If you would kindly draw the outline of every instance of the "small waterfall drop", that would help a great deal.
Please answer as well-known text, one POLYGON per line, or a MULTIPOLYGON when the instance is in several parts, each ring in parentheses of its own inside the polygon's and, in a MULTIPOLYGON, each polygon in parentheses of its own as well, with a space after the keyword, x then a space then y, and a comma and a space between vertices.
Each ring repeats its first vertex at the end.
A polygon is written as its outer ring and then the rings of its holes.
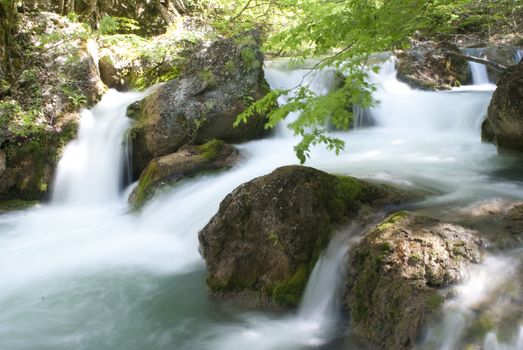
POLYGON ((358 232, 359 227, 354 226, 349 229, 349 234, 338 235, 333 238, 325 251, 317 261, 309 278, 299 310, 295 316, 282 319, 273 319, 257 314, 244 316, 247 325, 241 326, 230 326, 217 329, 220 336, 209 344, 208 348, 221 350, 242 349, 262 350, 275 349, 294 349, 303 346, 319 346, 327 343, 333 339, 337 334, 341 309, 340 300, 340 294, 343 281, 344 264, 347 252, 353 242, 349 240, 352 233, 358 232))
POLYGON ((58 166, 52 196, 52 202, 56 204, 103 204, 118 200, 119 192, 122 186, 121 181, 128 166, 128 160, 126 140, 124 136, 130 125, 131 121, 126 116, 127 107, 132 103, 141 99, 146 96, 148 92, 138 93, 140 92, 121 93, 114 90, 109 90, 98 104, 90 110, 82 110, 78 134, 78 138, 67 145, 58 166))

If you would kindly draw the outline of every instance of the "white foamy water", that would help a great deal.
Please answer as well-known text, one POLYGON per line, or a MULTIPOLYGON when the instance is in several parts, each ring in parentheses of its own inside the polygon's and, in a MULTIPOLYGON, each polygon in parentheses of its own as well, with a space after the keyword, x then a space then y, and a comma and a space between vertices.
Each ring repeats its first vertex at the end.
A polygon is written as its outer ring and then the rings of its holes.
MULTIPOLYGON (((109 92, 97 108, 84 112, 78 140, 69 145, 60 163, 51 206, 0 216, 0 349, 189 349, 200 350, 204 346, 215 349, 303 349, 320 346, 325 349, 337 349, 330 341, 348 328, 339 318, 337 301, 339 269, 344 250, 329 251, 317 264, 298 313, 276 316, 263 314, 249 315, 212 301, 206 296, 204 264, 198 253, 197 233, 217 211, 220 201, 237 186, 255 177, 269 173, 278 166, 298 163, 291 148, 300 140, 281 130, 274 137, 238 145, 243 160, 235 167, 225 172, 187 180, 150 202, 141 213, 130 213, 120 190, 124 156, 124 136, 128 123, 124 113, 127 105, 140 98, 139 94, 109 92)), ((347 142, 347 149, 338 157, 320 147, 312 149, 309 165, 328 171, 379 180, 427 190, 434 195, 427 198, 425 205, 463 206, 478 200, 523 198, 521 182, 503 176, 502 171, 513 166, 515 160, 507 155, 497 156, 495 146, 480 143, 479 128, 493 89, 465 89, 436 93, 415 91, 397 81, 393 67, 389 62, 380 74, 369 77, 377 86, 376 96, 381 103, 367 112, 377 126, 333 133, 347 142)), ((267 79, 274 89, 299 85, 308 70, 290 70, 280 65, 266 68, 267 79)), ((324 70, 305 77, 317 93, 326 93, 333 85, 333 71, 324 70)))

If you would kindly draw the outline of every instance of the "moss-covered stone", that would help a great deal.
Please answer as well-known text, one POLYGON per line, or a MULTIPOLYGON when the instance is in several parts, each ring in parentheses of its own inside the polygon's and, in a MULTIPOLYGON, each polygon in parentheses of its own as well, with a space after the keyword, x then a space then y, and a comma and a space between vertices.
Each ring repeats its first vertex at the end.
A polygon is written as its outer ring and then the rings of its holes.
POLYGON ((336 227, 351 220, 361 220, 360 212, 366 213, 386 204, 398 203, 410 197, 399 191, 383 185, 375 185, 350 177, 330 175, 312 168, 299 166, 280 167, 268 175, 260 177, 238 187, 222 201, 219 211, 199 234, 201 250, 209 270, 208 285, 212 293, 222 296, 231 296, 245 292, 260 296, 254 303, 264 299, 280 306, 294 306, 299 302, 309 276, 317 260, 328 244, 336 227), (238 291, 238 286, 250 286, 238 291))
POLYGON ((272 294, 272 299, 278 304, 284 306, 297 306, 300 301, 305 289, 310 271, 308 271, 306 267, 302 266, 296 272, 293 276, 289 278, 278 283, 275 287, 272 294))
POLYGON ((349 276, 345 301, 346 308, 350 313, 354 330, 365 338, 384 349, 408 349, 413 346, 427 318, 438 311, 444 300, 439 290, 461 280, 467 264, 481 262, 481 242, 475 231, 454 225, 441 223, 437 220, 402 211, 391 215, 373 229, 355 246, 349 252, 349 261, 348 266, 349 276), (454 251, 459 246, 459 252, 454 251))
POLYGON ((222 141, 218 140, 212 140, 202 145, 196 146, 187 145, 175 153, 153 159, 141 174, 139 179, 138 184, 129 197, 129 201, 135 209, 141 208, 147 200, 153 196, 158 191, 167 186, 171 186, 183 178, 195 175, 202 172, 223 169, 232 166, 236 161, 238 154, 237 150, 232 146, 226 144, 222 141))

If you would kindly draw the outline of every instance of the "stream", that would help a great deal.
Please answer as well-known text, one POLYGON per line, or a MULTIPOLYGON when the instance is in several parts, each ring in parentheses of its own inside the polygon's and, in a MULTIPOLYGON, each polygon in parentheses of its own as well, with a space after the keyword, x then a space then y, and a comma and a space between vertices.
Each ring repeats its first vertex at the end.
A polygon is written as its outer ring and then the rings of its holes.
MULTIPOLYGON (((206 291, 204 262, 199 254, 197 233, 217 211, 220 201, 237 186, 255 177, 267 174, 279 166, 298 163, 292 148, 299 141, 281 124, 270 138, 237 145, 243 159, 231 170, 186 180, 154 199, 139 213, 132 213, 127 204, 128 189, 122 190, 129 157, 124 135, 132 122, 125 117, 126 106, 144 97, 146 93, 121 93, 110 90, 96 107, 83 112, 78 139, 69 144, 59 164, 51 202, 28 210, 0 215, 0 350, 114 349, 262 350, 277 349, 373 349, 352 336, 347 316, 341 314, 339 295, 342 285, 343 263, 349 246, 361 232, 361 228, 351 227, 337 235, 315 266, 300 307, 296 312, 262 312, 210 298, 206 291)), ((393 59, 384 63, 379 73, 370 73, 369 79, 376 85, 377 106, 358 114, 354 130, 332 132, 346 142, 346 150, 338 156, 320 147, 313 148, 307 165, 331 172, 422 190, 431 194, 414 209, 441 218, 446 218, 463 209, 483 202, 523 200, 520 159, 507 154, 498 156, 495 145, 481 143, 480 128, 495 86, 485 79, 483 67, 472 66, 476 84, 445 92, 425 92, 413 90, 396 79, 393 59)), ((430 325, 421 347, 425 349, 458 349, 464 321, 473 317, 474 300, 486 297, 502 279, 512 278, 508 266, 518 266, 521 248, 496 256, 489 256, 460 287, 443 320, 430 325)), ((287 69, 284 62, 268 62, 264 72, 272 88, 287 88, 297 85, 310 69, 287 69)), ((327 93, 334 85, 334 74, 328 68, 308 75, 305 80, 317 94, 327 93)), ((484 337, 485 350, 523 349, 523 330, 513 340, 501 342, 493 332, 484 337)))

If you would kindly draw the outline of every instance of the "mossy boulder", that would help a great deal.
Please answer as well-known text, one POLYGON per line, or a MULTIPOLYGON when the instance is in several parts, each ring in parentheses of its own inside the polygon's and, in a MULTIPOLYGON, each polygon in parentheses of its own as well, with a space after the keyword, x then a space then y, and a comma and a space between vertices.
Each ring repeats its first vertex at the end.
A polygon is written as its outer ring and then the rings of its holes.
POLYGON ((142 173, 140 177, 137 185, 130 195, 129 202, 134 208, 139 208, 159 190, 166 186, 170 186, 184 178, 196 175, 202 172, 222 169, 230 167, 234 164, 238 157, 238 151, 234 147, 219 140, 212 140, 202 145, 196 146, 190 145, 186 145, 176 152, 171 154, 153 159, 142 173))
POLYGON ((415 89, 428 90, 447 90, 453 87, 468 84, 471 80, 471 73, 467 62, 464 58, 460 57, 461 53, 458 47, 453 44, 447 42, 419 41, 413 41, 410 49, 395 53, 398 59, 397 64, 397 79, 406 83, 415 89))
POLYGON ((371 184, 351 177, 335 176, 309 167, 299 166, 287 166, 276 169, 269 174, 250 181, 238 187, 221 202, 219 211, 199 233, 200 248, 209 272, 207 282, 210 291, 215 295, 223 297, 241 297, 251 304, 290 306, 298 305, 310 273, 320 254, 326 247, 334 231, 339 225, 346 224, 351 220, 361 219, 377 208, 389 204, 398 203, 409 198, 405 193, 386 186, 371 184))
POLYGON ((136 122, 133 132, 133 172, 137 177, 152 158, 165 155, 174 152, 183 145, 189 142, 201 143, 213 138, 221 139, 227 142, 239 142, 261 137, 267 134, 265 127, 266 116, 254 115, 247 123, 233 128, 236 117, 251 103, 263 97, 270 89, 265 79, 262 68, 263 58, 260 48, 259 35, 255 30, 236 37, 218 40, 196 50, 190 57, 179 77, 166 83, 136 106, 132 106, 130 115, 136 122))
POLYGON ((15 211, 27 209, 35 206, 40 202, 36 201, 27 201, 15 199, 11 200, 3 201, 0 201, 0 214, 15 211))
POLYGON ((416 215, 406 212, 400 212, 390 216, 374 228, 356 245, 349 250, 348 279, 345 298, 346 309, 350 312, 353 328, 358 334, 384 349, 408 349, 413 346, 427 318, 437 310, 445 299, 439 290, 461 280, 469 264, 481 262, 482 257, 481 248, 483 244, 477 232, 457 225, 443 223, 435 219, 416 215))
POLYGON ((33 132, 26 137, 9 140, 1 146, 0 152, 5 154, 5 170, 0 172, 0 200, 20 199, 25 200, 41 200, 46 198, 51 186, 59 159, 66 144, 76 136, 77 128, 76 120, 73 120, 51 129, 42 129, 33 132))
POLYGON ((515 151, 519 152, 523 151, 523 62, 517 65, 509 67, 502 76, 492 97, 488 110, 487 117, 482 125, 482 140, 496 144, 499 150, 515 151))

